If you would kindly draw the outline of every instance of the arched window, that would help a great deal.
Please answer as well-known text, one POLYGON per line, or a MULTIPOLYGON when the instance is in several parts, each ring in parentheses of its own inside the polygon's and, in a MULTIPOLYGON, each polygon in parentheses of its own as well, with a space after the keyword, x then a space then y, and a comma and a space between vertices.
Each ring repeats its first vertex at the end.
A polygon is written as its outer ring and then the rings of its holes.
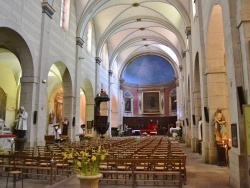
POLYGON ((62 0, 61 3, 61 8, 60 23, 60 27, 61 27, 66 31, 68 30, 69 24, 70 7, 70 0, 62 0))
POLYGON ((92 26, 91 22, 89 22, 87 28, 87 43, 86 41, 87 48, 87 52, 90 53, 91 53, 92 43, 92 26))

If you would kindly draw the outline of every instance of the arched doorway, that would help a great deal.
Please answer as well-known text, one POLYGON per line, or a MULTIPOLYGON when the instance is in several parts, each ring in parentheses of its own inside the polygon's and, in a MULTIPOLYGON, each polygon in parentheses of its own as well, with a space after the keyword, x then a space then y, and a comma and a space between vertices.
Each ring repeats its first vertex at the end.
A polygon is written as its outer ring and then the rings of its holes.
POLYGON ((58 134, 61 134, 61 132, 63 128, 63 122, 66 118, 68 122, 68 124, 65 136, 68 136, 68 139, 72 139, 72 122, 73 118, 72 111, 73 107, 72 84, 71 78, 69 72, 67 68, 64 64, 60 62, 56 62, 56 63, 52 65, 49 71, 48 76, 47 99, 48 97, 47 104, 47 115, 48 119, 47 130, 47 134, 55 134, 53 125, 58 124, 59 126, 58 134))
POLYGON ((84 78, 82 83, 80 91, 79 111, 80 112, 76 111, 76 117, 80 117, 80 118, 76 120, 76 134, 81 134, 83 131, 80 126, 82 122, 83 123, 85 124, 85 135, 88 136, 94 136, 93 128, 94 112, 94 104, 95 106, 94 100, 94 96, 93 87, 89 79, 88 78, 84 78))
POLYGON ((14 124, 19 104, 21 82, 20 84, 20 78, 22 75, 22 71, 19 60, 17 58, 12 52, 6 49, 2 48, 0 50, 0 87, 2 91, 0 95, 0 102, 1 106, 0 113, 0 119, 4 120, 5 126, 11 128, 9 129, 13 129, 14 124))

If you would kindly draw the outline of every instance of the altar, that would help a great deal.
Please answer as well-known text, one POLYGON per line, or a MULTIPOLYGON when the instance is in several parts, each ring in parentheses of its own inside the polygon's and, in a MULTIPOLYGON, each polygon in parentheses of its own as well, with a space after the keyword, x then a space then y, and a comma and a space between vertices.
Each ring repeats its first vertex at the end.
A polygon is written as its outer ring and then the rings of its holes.
POLYGON ((6 127, 5 128, 5 124, 4 120, 0 119, 0 147, 5 151, 7 151, 14 150, 15 146, 15 141, 16 135, 14 135, 10 132, 10 128, 6 127))
POLYGON ((144 129, 140 130, 141 135, 148 134, 153 135, 157 134, 157 124, 151 120, 148 124, 147 127, 147 129, 144 129))
POLYGON ((15 141, 16 135, 8 134, 0 134, 0 147, 5 151, 9 151, 14 150, 15 146, 15 141))

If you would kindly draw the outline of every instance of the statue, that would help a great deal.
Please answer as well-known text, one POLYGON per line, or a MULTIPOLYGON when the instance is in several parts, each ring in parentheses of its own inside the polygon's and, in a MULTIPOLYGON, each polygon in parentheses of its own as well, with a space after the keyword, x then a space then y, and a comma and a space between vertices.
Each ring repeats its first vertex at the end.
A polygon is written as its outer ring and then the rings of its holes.
POLYGON ((227 124, 224 116, 221 109, 219 108, 218 108, 214 115, 215 127, 214 133, 216 136, 216 141, 220 141, 229 139, 228 138, 227 133, 227 124))
POLYGON ((63 135, 68 135, 68 128, 69 122, 67 117, 65 115, 62 125, 63 125, 62 134, 63 135))
POLYGON ((19 109, 17 116, 17 121, 16 128, 15 126, 17 138, 15 140, 15 151, 23 151, 24 149, 24 145, 27 139, 26 136, 26 134, 28 126, 27 124, 28 114, 23 106, 22 105, 19 109))
POLYGON ((55 120, 55 116, 53 112, 53 110, 49 115, 49 124, 54 124, 55 123, 54 118, 55 120))
POLYGON ((17 133, 17 136, 20 138, 22 138, 26 136, 27 127, 27 123, 28 113, 26 112, 24 107, 22 105, 19 109, 17 117, 17 123, 15 128, 17 133))

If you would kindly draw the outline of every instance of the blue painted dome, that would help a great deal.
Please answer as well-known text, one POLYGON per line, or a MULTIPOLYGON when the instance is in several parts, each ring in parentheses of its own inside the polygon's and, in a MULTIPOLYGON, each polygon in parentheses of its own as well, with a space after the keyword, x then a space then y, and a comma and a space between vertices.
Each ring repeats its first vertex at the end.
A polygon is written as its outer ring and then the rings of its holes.
POLYGON ((170 63, 165 59, 159 56, 153 55, 144 55, 146 56, 141 56, 135 59, 128 64, 125 69, 123 73, 122 78, 124 79, 125 83, 137 84, 142 85, 153 84, 157 84, 170 82, 174 80, 174 74, 175 76, 174 70, 170 63))

